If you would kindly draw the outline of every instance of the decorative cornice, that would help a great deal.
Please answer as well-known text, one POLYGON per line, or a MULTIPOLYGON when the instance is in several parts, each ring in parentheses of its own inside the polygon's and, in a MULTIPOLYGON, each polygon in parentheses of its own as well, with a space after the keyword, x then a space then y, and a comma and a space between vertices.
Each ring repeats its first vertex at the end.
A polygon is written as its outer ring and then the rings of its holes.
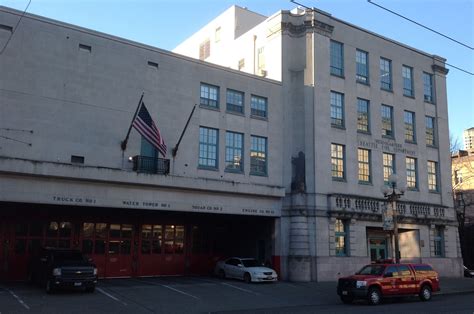
POLYGON ((432 69, 435 73, 436 72, 440 73, 444 75, 448 74, 449 70, 450 69, 446 69, 444 66, 436 65, 438 64, 434 64, 432 65, 432 69))
POLYGON ((313 19, 314 20, 309 20, 304 22, 304 24, 295 25, 290 22, 281 22, 281 28, 282 32, 287 32, 290 36, 294 36, 298 37, 303 36, 307 33, 315 32, 322 35, 327 37, 331 37, 334 27, 334 26, 327 24, 317 20, 313 19))

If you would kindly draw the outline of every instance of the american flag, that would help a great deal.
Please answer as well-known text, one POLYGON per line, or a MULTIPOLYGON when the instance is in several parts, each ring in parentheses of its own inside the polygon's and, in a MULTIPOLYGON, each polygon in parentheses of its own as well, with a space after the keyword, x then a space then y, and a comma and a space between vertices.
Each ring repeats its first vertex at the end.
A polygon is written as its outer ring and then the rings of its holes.
POLYGON ((135 129, 147 140, 164 156, 166 156, 167 147, 159 130, 156 126, 147 109, 143 101, 142 101, 138 112, 132 124, 135 129))

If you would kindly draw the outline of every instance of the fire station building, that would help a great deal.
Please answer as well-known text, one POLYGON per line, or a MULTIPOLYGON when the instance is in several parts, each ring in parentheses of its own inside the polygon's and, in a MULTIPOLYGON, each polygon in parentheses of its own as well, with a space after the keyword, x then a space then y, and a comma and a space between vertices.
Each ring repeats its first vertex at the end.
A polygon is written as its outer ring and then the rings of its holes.
MULTIPOLYGON (((459 241, 451 194, 450 165, 447 113, 445 60, 353 26, 317 10, 280 11, 268 18, 234 5, 172 52, 26 13, 0 60, 0 279, 19 280, 26 279, 29 259, 41 245, 80 249, 97 263, 100 277, 124 277, 199 274, 211 274, 216 261, 227 256, 249 256, 272 265, 284 280, 333 280, 379 258, 393 258, 393 233, 383 228, 382 217, 387 204, 380 190, 393 172, 408 189, 397 204, 401 260, 431 263, 443 276, 462 276, 459 241), (132 127, 126 146, 124 142, 141 98, 168 147, 164 156, 132 127)), ((6 44, 22 12, 0 6, 0 45, 6 44)))

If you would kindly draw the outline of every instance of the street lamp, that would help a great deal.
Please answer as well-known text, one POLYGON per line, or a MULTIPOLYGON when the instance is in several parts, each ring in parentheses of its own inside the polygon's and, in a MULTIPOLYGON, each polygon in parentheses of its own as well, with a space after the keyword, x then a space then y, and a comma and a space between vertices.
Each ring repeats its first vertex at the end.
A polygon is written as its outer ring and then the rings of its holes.
POLYGON ((391 174, 388 179, 388 185, 384 185, 382 188, 382 192, 387 201, 391 203, 393 219, 393 227, 394 249, 395 253, 394 254, 397 265, 400 261, 399 250, 398 227, 396 202, 404 193, 404 188, 399 184, 397 187, 397 182, 398 178, 395 174, 391 174))

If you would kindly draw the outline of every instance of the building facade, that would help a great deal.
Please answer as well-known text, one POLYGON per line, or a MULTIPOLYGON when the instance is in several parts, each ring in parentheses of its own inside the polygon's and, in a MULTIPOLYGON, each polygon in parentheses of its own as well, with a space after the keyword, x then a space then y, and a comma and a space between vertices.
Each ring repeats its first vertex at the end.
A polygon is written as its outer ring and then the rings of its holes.
MULTIPOLYGON (((178 47, 174 53, 37 16, 26 14, 0 60, 0 274, 5 279, 26 279, 28 259, 40 245, 80 248, 96 261, 101 277, 208 274, 218 259, 230 255, 253 256, 274 266, 285 281, 333 280, 375 260, 393 257, 392 232, 383 229, 382 217, 387 207, 381 190, 391 173, 397 173, 400 184, 408 187, 398 206, 401 260, 432 263, 443 276, 462 276, 461 256, 451 190, 446 89, 444 60, 359 28, 317 10, 281 11, 268 18, 235 5, 178 47), (133 128, 126 148, 121 145, 131 123, 141 95, 169 148, 163 157, 133 128)), ((8 41, 21 12, 2 7, 0 11, 0 45, 8 41)))
MULTIPOLYGON (((443 58, 425 53, 340 20, 323 11, 297 9, 292 11, 281 11, 248 27, 249 31, 225 42, 212 40, 217 32, 225 33, 229 29, 236 29, 232 19, 217 18, 176 48, 176 52, 282 82, 282 97, 286 134, 283 151, 283 160, 293 160, 293 168, 284 168, 283 179, 286 190, 281 220, 282 237, 281 254, 283 276, 292 280, 330 280, 357 270, 361 265, 375 260, 394 257, 393 235, 382 227, 382 216, 387 207, 381 190, 393 172, 398 175, 398 185, 407 189, 397 206, 400 234, 400 253, 402 261, 431 262, 443 275, 460 276, 461 263, 457 222, 452 200, 446 90, 446 70, 443 58), (211 40, 207 55, 199 55, 198 45, 211 40)), ((220 16, 251 15, 245 8, 233 7, 220 16)))
POLYGON ((463 134, 464 142, 464 149, 472 152, 473 150, 474 152, 474 127, 464 130, 463 134))

